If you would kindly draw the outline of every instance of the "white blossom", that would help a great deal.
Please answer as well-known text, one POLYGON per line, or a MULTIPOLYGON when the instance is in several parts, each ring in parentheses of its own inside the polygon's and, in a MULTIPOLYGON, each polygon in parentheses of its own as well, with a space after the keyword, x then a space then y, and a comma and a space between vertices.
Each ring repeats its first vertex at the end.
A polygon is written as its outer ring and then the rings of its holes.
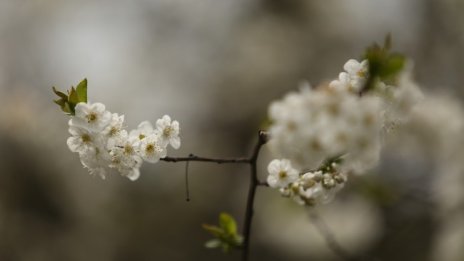
POLYGON ((84 152, 79 153, 80 159, 81 162, 84 167, 88 169, 89 173, 92 175, 100 176, 103 179, 105 179, 107 171, 106 172, 106 167, 108 164, 109 156, 105 151, 100 148, 96 147, 93 148, 84 152))
POLYGON ((120 115, 116 113, 112 113, 106 110, 104 105, 100 103, 79 103, 75 108, 75 114, 69 122, 69 131, 72 136, 68 138, 67 143, 71 151, 79 153, 80 160, 83 166, 88 170, 90 174, 99 176, 105 178, 107 173, 110 169, 114 169, 122 175, 132 180, 137 180, 140 175, 140 168, 144 160, 155 164, 161 158, 166 157, 167 153, 166 147, 170 144, 176 149, 180 147, 179 128, 179 123, 176 121, 171 121, 170 117, 166 115, 157 121, 157 129, 154 129, 150 122, 146 121, 140 123, 137 129, 130 131, 130 135, 124 128, 124 115, 120 115))
POLYGON ((346 72, 340 73, 338 79, 331 82, 329 86, 332 88, 339 90, 348 91, 354 93, 359 93, 365 84, 367 80, 368 74, 368 61, 366 60, 359 62, 353 59, 350 59, 345 63, 343 67, 346 72))
MULTIPOLYGON (((292 198, 300 204, 309 205, 328 203, 347 181, 347 173, 363 174, 378 164, 383 141, 388 129, 396 124, 405 122, 411 112, 414 105, 421 99, 422 95, 416 83, 411 78, 411 66, 407 65, 389 85, 376 78, 371 89, 361 95, 362 90, 369 76, 367 59, 361 62, 351 59, 345 63, 344 68, 345 72, 341 72, 336 80, 327 85, 323 85, 315 88, 303 88, 298 92, 292 92, 288 94, 281 100, 273 102, 269 107, 269 116, 272 123, 269 129, 270 137, 269 146, 276 157, 289 159, 286 164, 293 165, 297 173, 307 172, 288 181, 277 183, 276 169, 268 178, 268 184, 274 188, 278 188, 283 196, 292 198)), ((269 164, 277 164, 275 159, 269 164)))
POLYGON ((267 178, 267 182, 270 187, 277 188, 282 188, 295 181, 298 177, 298 171, 292 167, 290 161, 286 159, 280 160, 276 159, 271 161, 268 166, 268 170, 269 174, 267 178))
POLYGON ((178 149, 180 147, 181 143, 179 135, 179 123, 176 121, 172 121, 171 123, 171 119, 168 115, 164 115, 162 118, 157 120, 156 123, 156 127, 164 144, 170 144, 174 149, 178 149))
POLYGON ((329 158, 347 153, 352 160, 360 160, 368 154, 364 151, 371 152, 377 148, 377 144, 381 131, 382 103, 379 98, 372 96, 360 97, 347 92, 338 92, 326 87, 315 89, 308 89, 287 95, 283 100, 272 103, 269 109, 269 114, 273 123, 269 130, 271 137, 269 144, 272 151, 279 157, 289 158, 299 169, 317 169, 323 161, 329 158))
POLYGON ((112 117, 111 113, 105 109, 105 105, 101 103, 78 103, 75 107, 75 116, 71 120, 71 125, 81 127, 94 132, 99 132, 103 130, 110 122, 112 117))
POLYGON ((358 90, 354 88, 351 82, 351 78, 349 74, 345 72, 341 72, 339 75, 338 79, 334 80, 330 82, 329 87, 334 89, 338 91, 349 91, 354 92, 358 91, 358 90))
POLYGON ((118 136, 121 132, 123 130, 124 116, 125 115, 118 115, 117 113, 113 113, 111 117, 111 119, 108 125, 101 133, 109 138, 112 138, 118 136))
POLYGON ((424 97, 418 85, 413 79, 412 71, 413 67, 412 62, 407 62, 404 70, 399 74, 397 83, 395 86, 387 85, 381 83, 379 89, 380 95, 384 98, 387 107, 385 117, 385 124, 388 126, 404 123, 408 120, 414 106, 420 102, 424 97))
POLYGON ((115 140, 112 148, 110 152, 111 160, 109 167, 117 169, 121 174, 121 175, 126 176, 132 180, 136 180, 140 174, 139 169, 142 163, 142 159, 139 154, 138 149, 140 142, 138 138, 133 136, 129 136, 126 131, 123 131, 119 137, 115 140))
POLYGON ((143 140, 144 138, 153 134, 155 134, 155 131, 152 125, 149 121, 143 121, 138 125, 137 129, 133 130, 131 130, 129 134, 130 136, 134 136, 139 138, 139 140, 143 140))
POLYGON ((166 157, 167 153, 165 145, 159 135, 155 133, 148 136, 141 140, 140 145, 140 154, 143 159, 149 162, 154 163, 158 162, 160 159, 166 157))
POLYGON ((72 136, 67 139, 67 144, 69 148, 72 152, 85 152, 96 147, 98 142, 98 138, 94 134, 83 128, 76 127, 74 126, 70 126, 69 128, 69 132, 72 136))

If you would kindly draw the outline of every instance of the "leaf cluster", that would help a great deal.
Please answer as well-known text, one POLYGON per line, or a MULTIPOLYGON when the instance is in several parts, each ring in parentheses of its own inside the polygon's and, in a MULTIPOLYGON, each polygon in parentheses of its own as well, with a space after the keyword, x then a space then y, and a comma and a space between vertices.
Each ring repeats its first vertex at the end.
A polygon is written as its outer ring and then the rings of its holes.
POLYGON ((394 84, 398 74, 404 67, 406 61, 405 56, 399 53, 391 51, 392 42, 390 34, 385 37, 383 47, 375 43, 368 47, 362 57, 363 60, 366 59, 368 60, 368 70, 369 74, 365 85, 361 92, 361 94, 374 88, 377 81, 382 81, 388 84, 394 84))
POLYGON ((82 102, 87 103, 87 79, 84 79, 75 87, 72 86, 70 90, 67 90, 67 93, 62 93, 64 92, 57 91, 55 87, 52 87, 53 92, 60 98, 53 101, 60 106, 61 110, 66 113, 70 115, 75 115, 75 108, 78 103, 82 102))
POLYGON ((221 248, 226 253, 235 248, 241 248, 243 241, 243 237, 237 233, 237 224, 234 218, 230 215, 224 212, 221 212, 219 218, 219 226, 203 224, 203 228, 214 236, 215 238, 210 240, 205 243, 205 248, 221 248))

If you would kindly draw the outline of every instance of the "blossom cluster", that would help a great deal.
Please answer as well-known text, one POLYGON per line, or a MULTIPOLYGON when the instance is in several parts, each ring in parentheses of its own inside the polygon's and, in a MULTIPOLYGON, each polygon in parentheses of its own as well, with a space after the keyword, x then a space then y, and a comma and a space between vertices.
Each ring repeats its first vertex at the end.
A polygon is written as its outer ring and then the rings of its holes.
POLYGON ((292 198, 299 204, 312 206, 316 204, 321 204, 329 202, 339 190, 343 188, 347 180, 346 174, 337 170, 338 164, 334 162, 330 162, 329 165, 317 170, 313 171, 300 172, 292 166, 290 160, 286 159, 274 159, 268 166, 269 175, 267 181, 270 187, 274 188, 278 188, 282 195, 282 196, 292 198))
POLYGON ((124 127, 124 115, 120 115, 106 110, 105 105, 101 103, 88 103, 80 102, 75 107, 75 114, 69 121, 69 131, 72 136, 68 138, 67 143, 70 150, 79 154, 82 165, 89 170, 89 173, 95 175, 105 178, 106 174, 109 169, 116 169, 121 175, 135 181, 140 175, 140 167, 144 161, 155 163, 167 155, 167 148, 169 144, 175 149, 180 148, 179 125, 178 121, 172 121, 170 117, 166 115, 156 121, 155 128, 150 122, 146 121, 139 124, 138 128, 128 132, 124 127))
POLYGON ((348 174, 363 174, 378 163, 383 138, 386 132, 396 125, 405 121, 413 106, 422 97, 418 87, 411 79, 411 66, 406 66, 398 75, 394 84, 376 79, 373 89, 365 92, 365 87, 369 77, 369 65, 367 60, 360 62, 352 59, 344 64, 344 70, 337 79, 312 89, 307 83, 297 92, 290 93, 281 100, 273 102, 269 108, 269 114, 272 124, 269 130, 271 138, 269 145, 274 154, 283 160, 274 160, 269 165, 268 183, 271 187, 278 188, 284 196, 290 196, 305 204, 325 203, 331 199, 336 191, 342 188, 347 179, 348 174), (339 162, 327 170, 320 167, 329 159, 340 158, 339 162))

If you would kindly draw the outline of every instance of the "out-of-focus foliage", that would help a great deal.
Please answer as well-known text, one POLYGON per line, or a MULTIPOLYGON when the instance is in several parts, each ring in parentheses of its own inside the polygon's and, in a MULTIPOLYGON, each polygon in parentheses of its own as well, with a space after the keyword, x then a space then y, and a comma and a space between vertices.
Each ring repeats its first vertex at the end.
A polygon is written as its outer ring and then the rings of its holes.
POLYGON ((223 251, 227 253, 232 249, 241 247, 243 242, 243 237, 237 233, 237 224, 234 218, 228 213, 222 212, 219 216, 219 226, 203 224, 203 228, 214 236, 215 238, 210 240, 205 243, 205 247, 210 248, 222 248, 223 251))
POLYGON ((388 84, 395 84, 395 81, 398 74, 404 67, 406 58, 403 54, 391 51, 392 43, 391 36, 390 34, 386 36, 383 46, 381 46, 376 43, 367 48, 361 59, 368 59, 369 74, 365 86, 361 92, 365 92, 373 89, 378 81, 382 81, 388 84))

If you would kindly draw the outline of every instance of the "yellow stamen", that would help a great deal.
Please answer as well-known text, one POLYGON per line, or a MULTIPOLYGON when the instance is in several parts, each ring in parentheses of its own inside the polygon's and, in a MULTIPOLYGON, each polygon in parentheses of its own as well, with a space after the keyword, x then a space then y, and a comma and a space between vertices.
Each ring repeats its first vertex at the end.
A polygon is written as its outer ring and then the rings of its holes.
POLYGON ((147 154, 153 154, 155 150, 155 146, 152 144, 148 144, 145 150, 147 154))
POLYGON ((82 141, 85 143, 91 142, 91 137, 87 134, 83 134, 81 137, 82 141))
POLYGON ((88 123, 89 123, 93 122, 97 120, 97 116, 96 113, 93 112, 91 113, 86 116, 88 123))
POLYGON ((164 128, 163 132, 163 136, 168 137, 170 136, 173 130, 172 129, 169 125, 168 127, 164 128))

